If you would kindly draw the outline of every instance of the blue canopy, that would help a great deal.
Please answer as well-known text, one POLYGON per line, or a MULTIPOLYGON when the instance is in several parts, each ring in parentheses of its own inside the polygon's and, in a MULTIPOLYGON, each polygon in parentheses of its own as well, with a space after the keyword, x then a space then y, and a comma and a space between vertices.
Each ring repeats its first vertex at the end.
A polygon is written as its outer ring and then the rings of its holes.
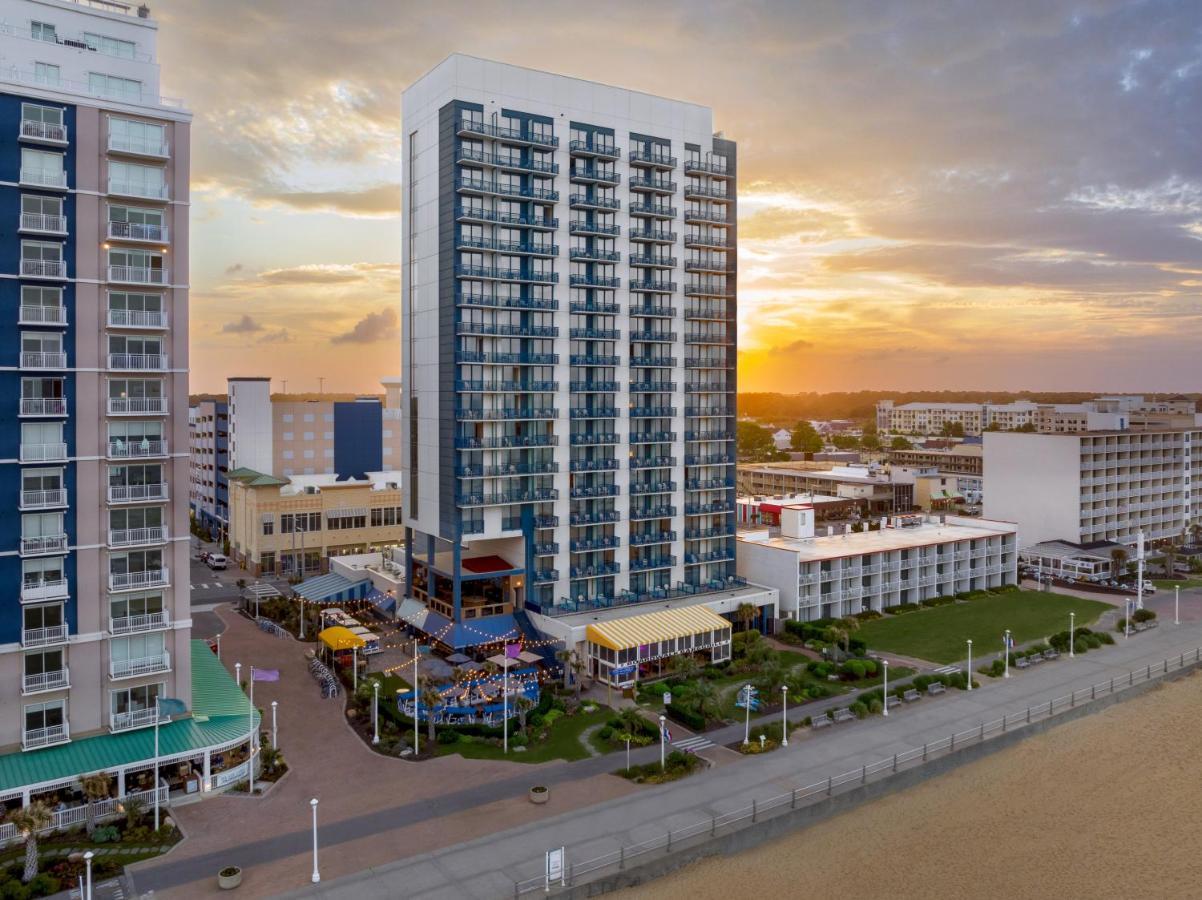
POLYGON ((295 593, 310 602, 321 603, 331 603, 365 599, 372 582, 366 577, 355 582, 338 573, 331 573, 306 580, 294 588, 295 593))
POLYGON ((396 609, 396 598, 381 591, 373 586, 370 589, 364 599, 377 607, 381 612, 390 613, 396 609))

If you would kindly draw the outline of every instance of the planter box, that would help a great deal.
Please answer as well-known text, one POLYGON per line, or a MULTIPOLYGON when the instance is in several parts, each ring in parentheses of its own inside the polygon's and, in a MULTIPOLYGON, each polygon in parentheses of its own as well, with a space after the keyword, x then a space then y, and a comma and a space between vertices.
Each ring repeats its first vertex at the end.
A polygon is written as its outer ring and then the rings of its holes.
POLYGON ((242 870, 237 867, 229 867, 230 874, 224 869, 218 873, 218 880, 219 888, 226 890, 232 890, 236 888, 241 884, 242 876, 242 870))
POLYGON ((535 787, 530 789, 529 794, 530 803, 539 804, 547 804, 550 794, 549 788, 543 787, 535 787))

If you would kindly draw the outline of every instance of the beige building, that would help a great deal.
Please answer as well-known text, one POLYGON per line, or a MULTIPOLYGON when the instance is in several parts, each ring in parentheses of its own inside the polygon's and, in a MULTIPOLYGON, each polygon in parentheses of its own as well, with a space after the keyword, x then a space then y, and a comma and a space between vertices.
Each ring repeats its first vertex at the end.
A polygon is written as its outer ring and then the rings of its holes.
POLYGON ((337 481, 329 476, 282 478, 243 468, 229 472, 231 557, 234 563, 252 574, 309 575, 327 571, 329 557, 373 552, 402 545, 404 528, 401 513, 401 493, 394 473, 368 473, 368 479, 337 481))
POLYGON ((919 448, 889 451, 887 459, 891 465, 920 468, 932 468, 942 473, 980 477, 983 473, 983 444, 962 444, 945 450, 932 450, 919 448))

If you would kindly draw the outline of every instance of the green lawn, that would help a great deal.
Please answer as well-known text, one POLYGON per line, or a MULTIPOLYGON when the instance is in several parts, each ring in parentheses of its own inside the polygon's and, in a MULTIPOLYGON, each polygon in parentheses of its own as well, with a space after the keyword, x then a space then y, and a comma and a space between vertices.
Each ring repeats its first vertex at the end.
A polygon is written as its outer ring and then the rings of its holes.
POLYGON ((1196 576, 1191 576, 1182 580, 1174 580, 1152 579, 1158 590, 1172 592, 1175 585, 1179 586, 1182 590, 1191 589, 1202 587, 1202 577, 1196 576))
MULTIPOLYGON (((581 740, 581 734, 590 726, 604 723, 615 714, 612 709, 601 707, 590 713, 579 713, 575 716, 559 718, 551 727, 549 737, 544 743, 529 745, 524 752, 514 753, 511 745, 509 756, 504 755, 501 747, 479 742, 466 743, 462 740, 450 745, 438 745, 438 755, 459 754, 465 758, 476 759, 506 759, 513 762, 540 763, 558 759, 570 761, 581 759, 590 755, 581 740)), ((516 729, 517 720, 511 720, 511 727, 516 729)), ((423 741, 425 733, 423 724, 423 741)))
POLYGON ((974 658, 1002 651, 1002 633, 1009 628, 1016 643, 1020 644, 1068 629, 1070 612, 1075 612, 1077 627, 1088 626, 1112 606, 1106 603, 1046 592, 1019 591, 984 597, 967 602, 943 606, 865 622, 855 635, 866 640, 870 649, 883 650, 940 663, 952 663, 966 658, 966 639, 973 639, 974 658))

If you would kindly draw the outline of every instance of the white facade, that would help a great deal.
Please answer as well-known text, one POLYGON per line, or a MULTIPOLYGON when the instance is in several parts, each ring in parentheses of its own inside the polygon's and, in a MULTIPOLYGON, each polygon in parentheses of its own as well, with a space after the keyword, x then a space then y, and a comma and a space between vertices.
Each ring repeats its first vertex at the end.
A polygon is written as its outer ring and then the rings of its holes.
POLYGON ((272 473, 274 468, 273 417, 269 378, 230 378, 228 382, 229 449, 229 469, 247 468, 266 473, 272 473))
POLYGON ((990 430, 1032 429, 1042 433, 1111 430, 1119 430, 1128 427, 1130 411, 1143 409, 1143 397, 1130 397, 1120 403, 1113 397, 1077 404, 1047 404, 1021 400, 1003 404, 981 403, 934 403, 916 402, 897 405, 891 400, 878 401, 876 412, 878 431, 904 434, 939 434, 947 426, 961 426, 965 435, 978 435, 990 430))

